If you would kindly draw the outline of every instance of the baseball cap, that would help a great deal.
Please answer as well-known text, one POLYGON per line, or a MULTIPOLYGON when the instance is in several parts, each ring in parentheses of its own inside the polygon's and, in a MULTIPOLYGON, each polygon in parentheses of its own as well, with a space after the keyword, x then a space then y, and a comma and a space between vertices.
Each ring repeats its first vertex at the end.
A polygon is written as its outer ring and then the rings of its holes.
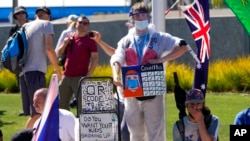
POLYGON ((28 15, 26 11, 25 7, 21 6, 16 6, 18 7, 15 7, 13 15, 13 18, 16 19, 15 15, 18 13, 23 12, 25 12, 26 16, 28 15))
POLYGON ((197 89, 192 89, 190 90, 189 90, 186 96, 186 101, 185 102, 186 104, 191 103, 202 103, 206 100, 204 100, 204 96, 201 90, 197 89))
POLYGON ((44 6, 40 7, 36 10, 36 13, 35 11, 36 15, 38 11, 43 11, 49 15, 51 15, 51 12, 49 8, 44 6))
POLYGON ((77 21, 78 17, 77 15, 72 14, 67 17, 67 22, 72 22, 77 21))

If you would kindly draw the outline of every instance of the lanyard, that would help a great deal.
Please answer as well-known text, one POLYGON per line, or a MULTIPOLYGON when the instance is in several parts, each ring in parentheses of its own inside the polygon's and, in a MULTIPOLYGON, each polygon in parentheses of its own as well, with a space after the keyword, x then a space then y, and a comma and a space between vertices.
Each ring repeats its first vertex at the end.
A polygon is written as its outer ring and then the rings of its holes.
POLYGON ((136 50, 138 58, 138 62, 141 63, 142 61, 143 51, 146 45, 148 38, 148 34, 149 36, 148 32, 147 32, 144 38, 143 44, 141 44, 141 48, 139 45, 136 41, 135 37, 134 39, 134 43, 136 50))

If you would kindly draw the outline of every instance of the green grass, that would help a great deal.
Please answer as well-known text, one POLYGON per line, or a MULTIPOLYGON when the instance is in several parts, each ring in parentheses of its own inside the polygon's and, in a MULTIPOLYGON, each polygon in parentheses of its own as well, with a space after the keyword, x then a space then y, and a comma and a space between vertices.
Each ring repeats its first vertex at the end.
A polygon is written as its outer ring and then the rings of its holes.
MULTIPOLYGON (((220 124, 219 135, 221 141, 229 141, 229 125, 232 124, 235 116, 239 111, 248 107, 249 107, 250 95, 238 94, 228 94, 223 93, 223 94, 214 93, 212 94, 207 94, 206 99, 206 105, 209 106, 212 111, 212 113, 218 116, 220 120, 220 124)), ((24 128, 26 121, 29 117, 22 117, 18 116, 21 109, 21 98, 19 94, 0 94, 0 129, 2 130, 4 137, 4 141, 9 141, 11 137, 15 132, 24 128)), ((172 128, 174 123, 178 117, 178 112, 175 106, 174 94, 168 94, 167 97, 166 104, 167 110, 166 115, 167 124, 166 128, 167 132, 167 140, 170 141, 172 140, 172 128)), ((73 112, 76 113, 76 109, 72 109, 73 112)))

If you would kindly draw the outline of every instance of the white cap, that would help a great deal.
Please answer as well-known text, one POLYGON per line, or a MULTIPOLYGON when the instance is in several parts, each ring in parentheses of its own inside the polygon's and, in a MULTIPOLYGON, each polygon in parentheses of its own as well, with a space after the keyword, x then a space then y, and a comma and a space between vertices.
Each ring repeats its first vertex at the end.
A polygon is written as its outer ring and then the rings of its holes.
POLYGON ((67 22, 72 22, 77 21, 78 16, 73 14, 69 15, 67 18, 67 22))

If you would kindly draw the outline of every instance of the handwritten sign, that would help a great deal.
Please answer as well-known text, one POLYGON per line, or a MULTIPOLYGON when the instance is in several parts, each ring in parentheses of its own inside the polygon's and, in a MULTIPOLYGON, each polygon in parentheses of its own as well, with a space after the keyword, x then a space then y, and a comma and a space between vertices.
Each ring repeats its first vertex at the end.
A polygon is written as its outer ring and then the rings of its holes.
POLYGON ((160 64, 154 64, 144 65, 132 66, 122 67, 122 72, 124 95, 126 97, 141 97, 148 96, 161 95, 166 94, 166 81, 165 77, 163 64, 162 63, 160 64))
POLYGON ((118 125, 118 119, 115 113, 102 113, 100 114, 80 114, 80 137, 82 141, 104 141, 115 140, 115 138, 118 138, 118 125))
POLYGON ((83 81, 81 85, 82 102, 82 106, 83 112, 89 112, 98 111, 111 110, 114 108, 113 101, 113 94, 112 96, 113 90, 113 83, 110 81, 83 81))

